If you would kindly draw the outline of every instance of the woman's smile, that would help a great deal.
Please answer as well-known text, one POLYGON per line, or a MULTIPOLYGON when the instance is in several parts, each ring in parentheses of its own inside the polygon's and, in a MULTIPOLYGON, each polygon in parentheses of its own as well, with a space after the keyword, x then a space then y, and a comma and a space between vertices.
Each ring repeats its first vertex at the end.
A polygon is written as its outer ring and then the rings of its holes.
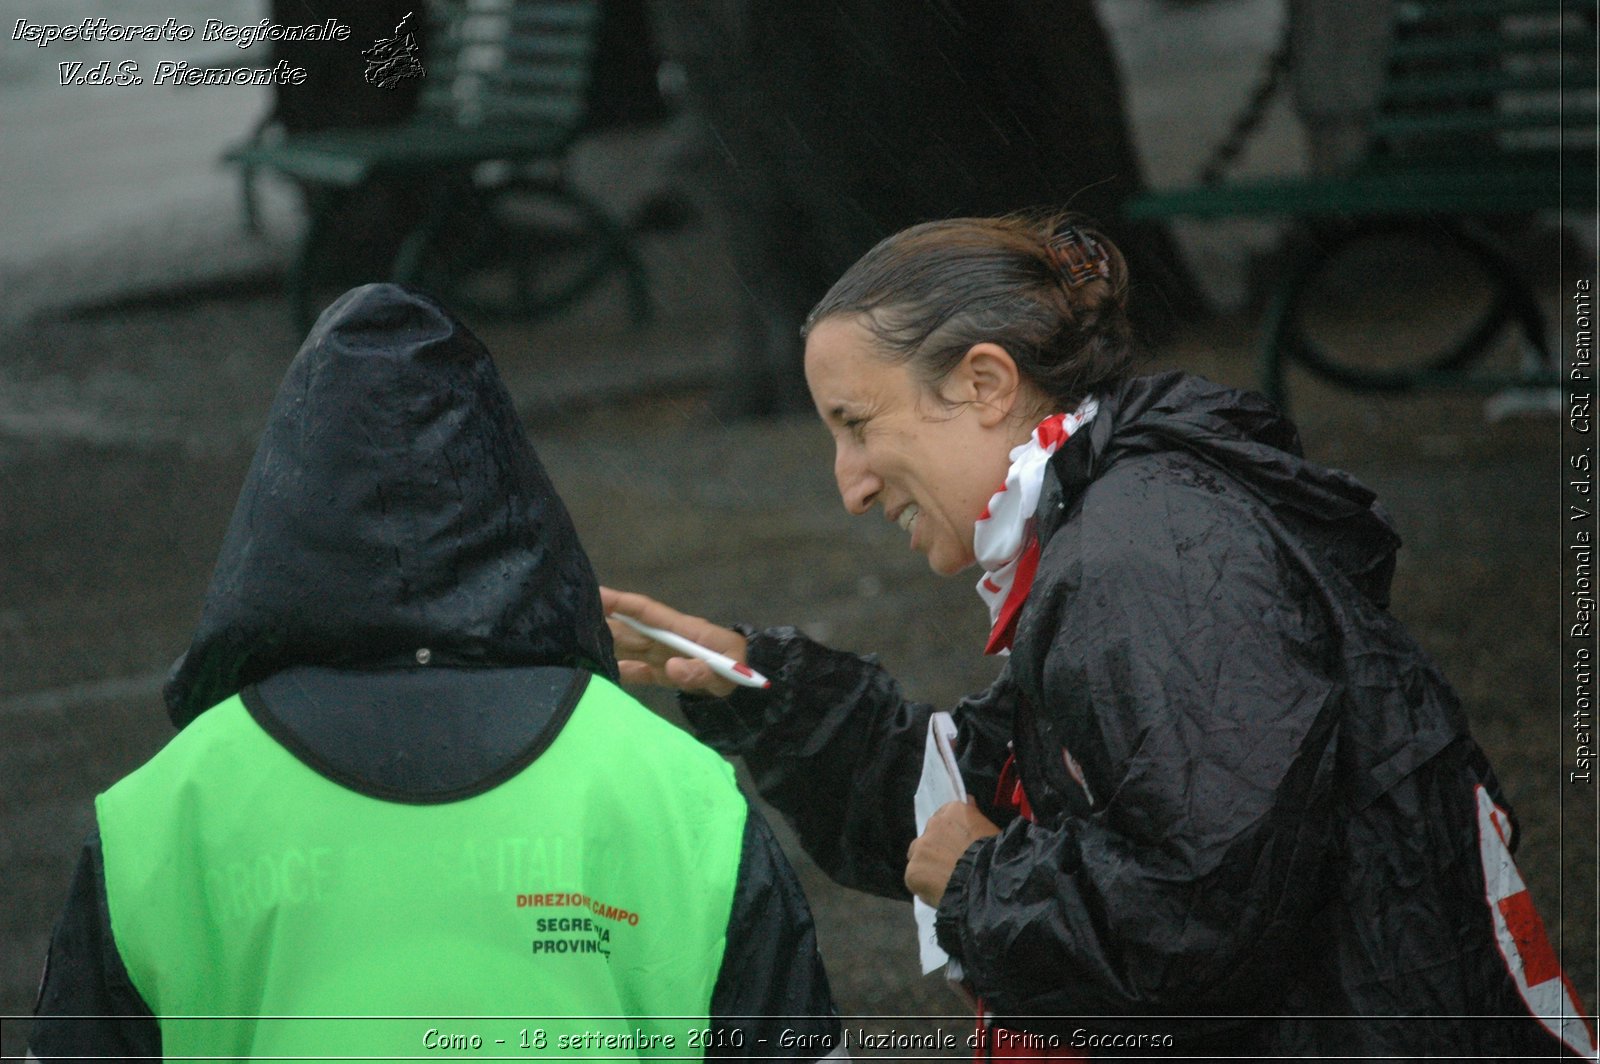
MULTIPOLYGON (((853 514, 862 515, 881 504, 887 517, 908 534, 910 547, 926 556, 933 571, 950 576, 974 563, 973 527, 1005 477, 1011 448, 1019 441, 1019 421, 1009 416, 1018 394, 1010 358, 993 345, 981 344, 935 388, 913 374, 907 364, 885 357, 864 325, 855 319, 837 318, 820 321, 808 336, 805 367, 814 402, 835 440, 835 475, 843 504, 853 514), (1003 362, 1013 375, 997 383, 994 367, 1003 362)), ((1031 425, 1020 429, 1020 438, 1026 438, 1031 425)))

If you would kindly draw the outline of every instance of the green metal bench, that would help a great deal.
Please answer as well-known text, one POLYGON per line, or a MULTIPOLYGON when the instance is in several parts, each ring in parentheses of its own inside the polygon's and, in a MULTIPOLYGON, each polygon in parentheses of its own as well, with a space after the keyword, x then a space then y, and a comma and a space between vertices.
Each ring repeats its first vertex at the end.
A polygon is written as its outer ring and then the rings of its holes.
POLYGON ((1561 382, 1538 300, 1519 268, 1477 221, 1488 217, 1595 208, 1595 0, 1400 0, 1396 6, 1385 80, 1369 130, 1370 146, 1360 162, 1336 174, 1190 187, 1147 194, 1124 205, 1126 216, 1134 219, 1281 217, 1299 222, 1301 234, 1281 273, 1264 322, 1260 388, 1282 406, 1286 404, 1285 362, 1292 360, 1324 379, 1351 389, 1390 392, 1440 387, 1495 391, 1557 388, 1561 382), (1494 291, 1486 309, 1449 344, 1401 364, 1375 367, 1355 364, 1310 337, 1302 321, 1314 286, 1340 255, 1365 240, 1397 235, 1447 241, 1478 267, 1494 291), (1471 370, 1509 324, 1520 330, 1525 352, 1519 372, 1493 374, 1471 370))
POLYGON ((267 129, 223 156, 243 169, 249 212, 249 185, 256 169, 272 170, 295 181, 303 192, 309 220, 286 276, 286 293, 297 328, 306 329, 315 315, 322 287, 378 278, 350 276, 340 221, 377 190, 402 188, 415 211, 384 278, 420 285, 479 315, 505 314, 536 318, 560 312, 617 270, 625 277, 635 322, 648 318, 651 309, 645 272, 626 228, 567 178, 564 164, 570 148, 583 131, 599 14, 598 0, 436 0, 428 6, 423 86, 416 115, 401 125, 282 134, 267 129))

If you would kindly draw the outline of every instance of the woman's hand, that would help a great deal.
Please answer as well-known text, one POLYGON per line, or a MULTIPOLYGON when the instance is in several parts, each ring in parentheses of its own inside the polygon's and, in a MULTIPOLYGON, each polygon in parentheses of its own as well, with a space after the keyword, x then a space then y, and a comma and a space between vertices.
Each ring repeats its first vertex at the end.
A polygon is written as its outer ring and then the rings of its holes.
MULTIPOLYGON (((676 654, 673 650, 618 621, 609 621, 623 684, 655 684, 675 687, 688 693, 726 697, 736 686, 717 674, 703 662, 676 654)), ((647 625, 675 633, 742 663, 746 659, 747 641, 740 633, 679 612, 646 596, 600 587, 602 603, 607 614, 627 615, 647 625)))
POLYGON ((924 833, 910 845, 904 883, 910 891, 929 905, 937 909, 958 860, 974 841, 1000 833, 1000 829, 980 812, 973 799, 969 796, 965 803, 951 802, 938 809, 928 821, 924 833))

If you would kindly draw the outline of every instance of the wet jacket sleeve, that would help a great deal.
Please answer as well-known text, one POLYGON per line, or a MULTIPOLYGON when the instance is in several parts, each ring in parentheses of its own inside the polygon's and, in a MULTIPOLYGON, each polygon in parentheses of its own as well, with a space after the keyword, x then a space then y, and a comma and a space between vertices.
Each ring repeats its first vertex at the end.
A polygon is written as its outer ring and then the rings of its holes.
POLYGON ((1083 780, 1080 803, 1037 824, 1019 821, 964 853, 938 909, 938 939, 964 965, 974 990, 1004 1015, 1271 1013, 1305 927, 1324 901, 1332 834, 1335 718, 1344 699, 1318 592, 1246 509, 1214 498, 1189 506, 1178 491, 1152 500, 1139 486, 1103 499, 1102 528, 1143 530, 1139 536, 1103 534, 1070 522, 1049 542, 1013 660, 1022 691, 1035 690, 1044 754, 1023 781, 1032 789, 1043 776, 1075 788, 1068 758, 1083 780))
POLYGON ((69 891, 68 899, 53 934, 29 1042, 30 1052, 40 1060, 162 1058, 159 1024, 130 981, 112 937, 99 836, 97 831, 86 840, 69 891))
POLYGON ((814 925, 803 891, 765 820, 752 806, 746 820, 742 852, 721 970, 712 994, 707 1059, 773 1059, 807 1061, 820 1059, 842 1046, 843 1032, 818 950, 814 925))
MULTIPOLYGON (((697 736, 721 752, 744 757, 760 793, 789 820, 808 853, 830 877, 843 885, 888 897, 910 899, 903 882, 907 850, 915 834, 913 804, 932 706, 907 700, 895 680, 874 660, 822 646, 789 627, 749 633, 749 664, 774 681, 769 691, 740 688, 726 699, 682 698, 681 705, 697 736)), ((959 726, 959 751, 968 788, 983 804, 992 798, 1010 734, 1009 686, 1003 679, 983 694, 963 701, 952 712, 959 726)))

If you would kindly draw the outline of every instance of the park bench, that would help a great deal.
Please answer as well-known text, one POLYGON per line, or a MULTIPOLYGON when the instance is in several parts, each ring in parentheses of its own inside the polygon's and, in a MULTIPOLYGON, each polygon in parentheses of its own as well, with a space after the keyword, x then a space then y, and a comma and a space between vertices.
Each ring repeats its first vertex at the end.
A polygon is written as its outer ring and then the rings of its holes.
POLYGON ((251 181, 256 170, 269 170, 292 179, 302 189, 308 220, 284 282, 296 327, 307 329, 328 289, 359 281, 385 279, 421 285, 475 315, 512 314, 531 319, 558 313, 619 269, 626 280, 634 321, 649 317, 647 278, 627 228, 568 179, 564 162, 584 127, 599 18, 599 0, 434 0, 426 8, 421 89, 415 113, 400 124, 294 132, 264 129, 223 156, 243 169, 249 214, 251 181), (407 208, 395 255, 382 276, 361 276, 374 266, 350 261, 348 215, 398 189, 407 208))
POLYGON ((1333 173, 1156 190, 1124 205, 1127 217, 1138 219, 1280 217, 1299 225, 1265 313, 1259 375, 1261 390, 1286 405, 1285 363, 1292 361, 1328 381, 1360 391, 1401 392, 1427 388, 1463 388, 1496 393, 1503 409, 1553 391, 1561 382, 1539 299, 1519 268, 1483 223, 1497 216, 1513 219, 1547 212, 1595 210, 1595 0, 1395 0, 1387 62, 1360 160, 1333 173), (1490 293, 1481 312, 1438 348, 1395 363, 1372 364, 1313 338, 1304 321, 1313 294, 1341 257, 1374 239, 1416 238, 1449 242, 1459 258, 1476 265, 1490 293), (1474 367, 1509 325, 1520 331, 1522 358, 1514 372, 1486 372, 1474 367))

